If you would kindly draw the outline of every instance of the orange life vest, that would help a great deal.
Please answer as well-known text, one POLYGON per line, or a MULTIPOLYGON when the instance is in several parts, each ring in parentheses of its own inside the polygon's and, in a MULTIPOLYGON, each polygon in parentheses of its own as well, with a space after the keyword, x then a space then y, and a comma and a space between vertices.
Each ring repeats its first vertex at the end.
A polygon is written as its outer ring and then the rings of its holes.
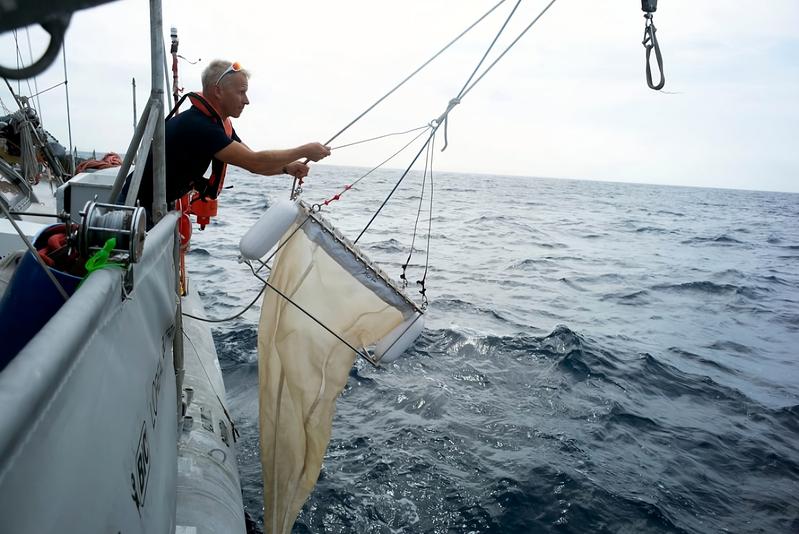
MULTIPOLYGON (((199 194, 199 199, 216 199, 221 191, 223 187, 227 164, 213 157, 211 164, 211 175, 207 178, 195 179, 193 183, 193 187, 199 194)), ((203 96, 201 92, 189 92, 182 97, 166 118, 167 121, 176 114, 182 103, 188 98, 193 106, 216 123, 222 125, 226 135, 232 139, 233 133, 233 129, 232 124, 229 118, 222 119, 218 111, 203 96)))

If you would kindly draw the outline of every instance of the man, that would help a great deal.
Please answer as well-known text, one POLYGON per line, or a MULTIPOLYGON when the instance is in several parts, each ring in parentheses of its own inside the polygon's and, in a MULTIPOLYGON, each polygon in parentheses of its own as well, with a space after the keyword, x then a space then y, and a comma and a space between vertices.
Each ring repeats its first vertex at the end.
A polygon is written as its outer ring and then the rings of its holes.
MULTIPOLYGON (((230 164, 264 176, 288 174, 301 179, 308 175, 308 166, 297 160, 304 159, 316 162, 330 155, 330 148, 319 143, 310 143, 290 149, 253 151, 241 141, 229 123, 229 118, 238 118, 249 101, 247 95, 249 73, 236 63, 214 60, 203 70, 201 98, 192 97, 193 106, 168 120, 165 127, 166 199, 169 206, 193 188, 203 193, 215 196, 215 192, 210 192, 208 182, 203 177, 212 161, 212 170, 218 173, 224 164, 230 164)), ((148 158, 138 196, 141 205, 149 211, 152 205, 152 159, 148 158)))

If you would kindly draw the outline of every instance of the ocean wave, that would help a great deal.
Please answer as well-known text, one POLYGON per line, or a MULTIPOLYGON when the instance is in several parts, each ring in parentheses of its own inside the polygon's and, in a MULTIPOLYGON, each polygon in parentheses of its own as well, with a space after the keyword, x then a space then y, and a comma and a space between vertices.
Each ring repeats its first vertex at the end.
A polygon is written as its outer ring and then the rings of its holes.
POLYGON ((639 227, 635 229, 635 233, 647 233, 664 234, 675 233, 672 231, 664 228, 652 226, 645 226, 643 227, 639 227))
POLYGON ((649 289, 655 290, 673 292, 697 292, 715 295, 736 294, 754 299, 758 298, 763 291, 769 291, 767 288, 743 286, 732 284, 720 284, 710 281, 705 280, 670 284, 658 284, 653 286, 649 289))
MULTIPOLYGON (((535 188, 517 188, 514 181, 458 175, 437 192, 429 282, 433 288, 426 329, 402 358, 378 368, 358 359, 337 402, 333 434, 318 485, 303 510, 293 532, 481 532, 797 532, 795 488, 799 482, 799 404, 790 374, 791 340, 799 328, 799 293, 794 291, 799 245, 792 233, 798 197, 657 187, 535 179, 535 188)), ((267 201, 286 197, 286 184, 231 172, 237 186, 219 209, 228 225, 193 233, 192 282, 206 293, 205 304, 217 316, 236 314, 254 295, 249 271, 234 264, 239 237, 223 230, 249 226, 267 201)), ((213 327, 232 415, 242 435, 237 444, 245 507, 262 529, 263 508, 258 440, 257 309, 238 320, 213 327)), ((365 236, 362 247, 394 270, 406 257, 419 197, 403 190, 365 236)), ((350 237, 362 227, 396 181, 398 173, 377 171, 356 197, 326 215, 350 237)), ((305 193, 322 197, 341 186, 341 171, 317 165, 305 193)))
POLYGON ((681 241, 681 244, 707 244, 732 245, 742 245, 746 243, 725 234, 724 234, 712 237, 694 237, 681 241))
POLYGON ((599 299, 605 301, 610 300, 614 300, 620 304, 625 305, 633 306, 649 304, 651 301, 650 293, 646 290, 638 290, 627 293, 617 292, 604 294, 599 299))
POLYGON ((651 354, 643 353, 638 360, 638 372, 628 374, 628 378, 636 378, 627 382, 631 388, 637 389, 645 393, 675 398, 686 396, 702 401, 713 399, 717 402, 722 401, 733 403, 750 403, 749 399, 736 390, 720 384, 716 382, 708 376, 692 374, 682 371, 676 367, 659 360, 651 354))
POLYGON ((722 341, 717 341, 706 346, 708 349, 725 352, 732 352, 747 355, 753 354, 754 351, 749 347, 740 343, 727 340, 722 341))
POLYGON ((506 268, 510 269, 533 270, 541 265, 546 266, 553 266, 557 264, 551 260, 544 258, 529 258, 527 259, 521 260, 513 263, 506 268))
POLYGON ((669 352, 685 358, 689 361, 699 363, 715 370, 730 374, 738 374, 735 370, 728 366, 724 365, 718 361, 681 349, 677 347, 668 347, 669 352))

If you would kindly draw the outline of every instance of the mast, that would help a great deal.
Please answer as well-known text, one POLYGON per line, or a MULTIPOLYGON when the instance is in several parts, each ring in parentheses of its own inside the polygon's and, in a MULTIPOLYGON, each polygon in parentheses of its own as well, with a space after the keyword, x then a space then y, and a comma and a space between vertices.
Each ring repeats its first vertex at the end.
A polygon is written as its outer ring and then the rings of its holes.
POLYGON ((176 106, 179 99, 180 93, 178 73, 178 50, 179 42, 176 27, 171 27, 171 47, 170 52, 172 56, 172 67, 173 81, 172 85, 173 93, 172 92, 173 100, 173 106, 176 106))
POLYGON ((136 83, 135 76, 132 80, 132 86, 133 108, 133 124, 134 132, 136 128, 138 115, 137 115, 136 92, 136 83))
POLYGON ((164 47, 162 31, 162 8, 160 0, 150 0, 151 59, 151 99, 154 103, 150 111, 156 115, 151 151, 153 158, 153 200, 152 213, 155 224, 167 213, 165 190, 165 135, 163 107, 164 103, 164 78, 161 68, 163 62, 164 47))

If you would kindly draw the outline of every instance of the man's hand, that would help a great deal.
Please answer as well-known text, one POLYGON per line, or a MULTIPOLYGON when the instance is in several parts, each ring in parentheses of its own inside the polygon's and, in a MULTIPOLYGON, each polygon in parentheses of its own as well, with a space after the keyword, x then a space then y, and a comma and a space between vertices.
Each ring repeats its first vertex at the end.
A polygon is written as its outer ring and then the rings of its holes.
POLYGON ((302 179, 306 177, 310 171, 308 166, 298 161, 287 164, 283 167, 283 173, 288 174, 298 179, 302 179))
POLYGON ((329 147, 321 144, 322 143, 308 143, 302 147, 304 152, 304 157, 312 161, 316 162, 330 155, 331 151, 329 147))

